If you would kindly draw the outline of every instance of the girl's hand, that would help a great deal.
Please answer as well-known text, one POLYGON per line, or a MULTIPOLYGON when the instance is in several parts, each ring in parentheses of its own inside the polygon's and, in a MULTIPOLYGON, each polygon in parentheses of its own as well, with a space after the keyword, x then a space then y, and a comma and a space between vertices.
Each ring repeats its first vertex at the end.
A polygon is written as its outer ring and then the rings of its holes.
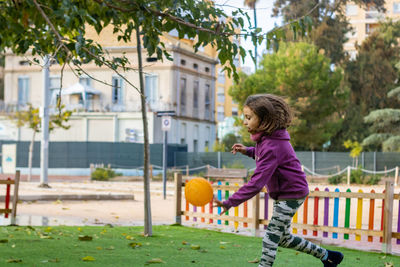
POLYGON ((219 215, 221 215, 225 213, 227 210, 228 212, 228 208, 227 208, 223 205, 222 201, 220 201, 216 199, 214 199, 214 202, 216 204, 212 207, 221 207, 222 209, 222 210, 219 215))
POLYGON ((245 155, 246 153, 246 151, 247 147, 242 144, 235 144, 232 147, 232 149, 231 153, 236 154, 236 152, 239 152, 245 155))

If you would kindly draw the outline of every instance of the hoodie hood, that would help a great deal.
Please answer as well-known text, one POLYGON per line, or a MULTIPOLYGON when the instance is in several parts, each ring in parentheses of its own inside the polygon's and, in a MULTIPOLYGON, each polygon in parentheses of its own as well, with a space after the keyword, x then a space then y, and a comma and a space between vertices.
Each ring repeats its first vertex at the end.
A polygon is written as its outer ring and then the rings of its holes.
POLYGON ((261 141, 265 139, 286 140, 288 141, 290 140, 290 136, 286 129, 280 129, 275 131, 270 135, 266 135, 266 133, 262 132, 257 133, 253 134, 250 136, 253 141, 257 142, 261 141))
POLYGON ((271 139, 280 140, 284 140, 288 141, 290 140, 290 136, 286 129, 280 129, 275 131, 270 135, 264 135, 258 140, 271 139))

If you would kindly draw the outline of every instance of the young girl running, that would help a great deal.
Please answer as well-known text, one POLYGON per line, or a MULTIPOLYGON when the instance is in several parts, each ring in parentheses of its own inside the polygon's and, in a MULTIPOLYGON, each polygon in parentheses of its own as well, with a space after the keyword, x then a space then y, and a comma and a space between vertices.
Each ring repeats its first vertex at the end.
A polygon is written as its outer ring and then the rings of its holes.
POLYGON ((343 253, 327 250, 289 232, 292 218, 303 203, 309 193, 308 185, 305 174, 301 169, 301 165, 289 141, 290 137, 286 129, 291 124, 291 112, 285 101, 280 97, 268 94, 250 95, 245 102, 243 110, 244 118, 244 123, 251 135, 251 139, 256 142, 256 147, 247 147, 241 144, 233 144, 232 153, 239 152, 256 160, 256 168, 250 181, 244 185, 226 201, 215 201, 217 207, 222 207, 222 214, 230 208, 236 206, 258 194, 265 185, 269 195, 274 201, 272 217, 267 227, 262 246, 262 254, 259 266, 273 266, 278 246, 295 249, 312 255, 320 259, 325 266, 337 266, 343 259, 343 253))

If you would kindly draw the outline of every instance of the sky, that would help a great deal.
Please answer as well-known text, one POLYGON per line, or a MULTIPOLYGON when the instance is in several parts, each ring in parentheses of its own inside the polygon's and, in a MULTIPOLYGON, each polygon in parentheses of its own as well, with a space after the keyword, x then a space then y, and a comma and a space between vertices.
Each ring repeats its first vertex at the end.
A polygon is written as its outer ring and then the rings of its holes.
MULTIPOLYGON (((281 18, 271 17, 273 5, 274 1, 270 0, 266 0, 262 1, 258 1, 256 8, 257 12, 257 26, 261 28, 264 33, 274 28, 275 25, 280 25, 281 18)), ((239 8, 248 13, 252 23, 254 22, 253 10, 243 5, 244 0, 215 0, 214 2, 218 5, 225 10, 226 14, 229 15, 235 10, 239 8)), ((242 66, 250 68, 251 72, 253 72, 255 68, 254 63, 250 56, 246 56, 244 64, 242 66)), ((242 39, 241 42, 242 46, 246 49, 246 51, 250 49, 254 51, 254 47, 249 38, 246 40, 242 39)), ((264 41, 258 48, 258 56, 260 57, 266 49, 266 44, 264 41)), ((249 26, 247 23, 247 27, 249 26)))

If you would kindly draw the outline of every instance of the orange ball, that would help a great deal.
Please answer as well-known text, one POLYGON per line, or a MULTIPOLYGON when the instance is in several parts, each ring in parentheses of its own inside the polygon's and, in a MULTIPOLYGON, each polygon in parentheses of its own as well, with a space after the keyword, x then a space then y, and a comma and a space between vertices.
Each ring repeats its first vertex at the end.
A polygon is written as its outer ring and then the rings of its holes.
POLYGON ((206 179, 202 178, 195 178, 191 180, 185 185, 185 197, 187 201, 191 204, 195 206, 203 206, 208 203, 212 201, 213 197, 213 190, 211 185, 206 179))

